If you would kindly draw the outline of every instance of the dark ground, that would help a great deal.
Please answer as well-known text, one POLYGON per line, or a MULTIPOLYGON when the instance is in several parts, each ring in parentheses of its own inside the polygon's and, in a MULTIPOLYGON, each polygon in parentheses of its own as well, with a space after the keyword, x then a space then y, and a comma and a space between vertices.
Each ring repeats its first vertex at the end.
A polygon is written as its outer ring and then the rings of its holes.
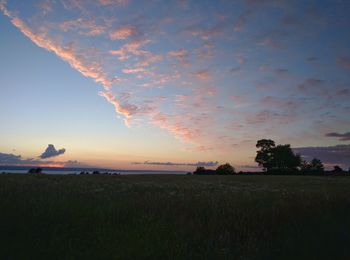
POLYGON ((350 177, 273 176, 198 176, 164 175, 113 176, 105 175, 31 175, 1 174, 0 179, 0 259, 350 259, 350 177))

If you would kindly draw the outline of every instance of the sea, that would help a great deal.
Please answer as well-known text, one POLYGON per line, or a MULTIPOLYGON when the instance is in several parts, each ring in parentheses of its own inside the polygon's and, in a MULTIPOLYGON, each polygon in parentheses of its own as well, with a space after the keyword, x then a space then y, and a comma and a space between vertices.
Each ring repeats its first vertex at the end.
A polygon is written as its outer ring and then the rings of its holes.
MULTIPOLYGON (((42 169, 42 173, 47 174, 70 174, 77 175, 83 172, 91 174, 95 171, 97 171, 101 174, 119 174, 123 175, 140 174, 181 174, 186 174, 186 171, 177 171, 155 170, 118 170, 114 169, 92 168, 76 168, 44 167, 40 167, 42 169)), ((26 174, 30 169, 39 167, 40 166, 0 166, 0 174, 3 173, 26 174)))

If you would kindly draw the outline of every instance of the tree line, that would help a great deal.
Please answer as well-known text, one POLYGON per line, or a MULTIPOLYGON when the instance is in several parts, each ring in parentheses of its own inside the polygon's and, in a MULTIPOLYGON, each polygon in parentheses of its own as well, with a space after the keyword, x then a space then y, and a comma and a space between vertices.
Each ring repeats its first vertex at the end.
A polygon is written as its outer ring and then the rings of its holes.
MULTIPOLYGON (((303 160, 300 154, 294 153, 290 145, 291 144, 276 145, 274 141, 270 139, 262 139, 257 141, 256 147, 258 149, 255 160, 261 168, 262 167, 264 173, 269 174, 325 174, 325 169, 321 160, 314 158, 310 161, 303 160)), ((228 163, 221 165, 215 170, 207 169, 203 167, 198 167, 192 174, 201 175, 209 174, 226 175, 231 175, 236 174, 235 168, 228 163)), ((332 172, 338 174, 345 173, 340 166, 336 165, 332 172)))

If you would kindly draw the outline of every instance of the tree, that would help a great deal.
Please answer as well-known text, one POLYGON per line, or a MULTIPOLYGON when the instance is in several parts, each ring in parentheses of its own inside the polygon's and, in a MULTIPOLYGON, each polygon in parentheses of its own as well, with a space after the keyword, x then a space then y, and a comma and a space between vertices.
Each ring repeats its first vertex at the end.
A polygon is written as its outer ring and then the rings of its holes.
POLYGON ((257 151, 257 154, 255 160, 259 165, 263 167, 265 171, 296 171, 298 167, 300 167, 302 163, 300 155, 294 153, 289 144, 283 145, 279 145, 275 146, 275 142, 271 140, 267 139, 262 139, 257 142, 256 147, 261 149, 257 151))
POLYGON ((273 148, 271 147, 275 147, 275 142, 273 140, 269 139, 260 139, 262 140, 258 140, 256 146, 257 148, 261 148, 261 150, 267 150, 273 148))
POLYGON ((314 158, 310 161, 312 162, 302 161, 301 166, 301 168, 300 166, 302 172, 307 173, 322 173, 324 172, 324 168, 323 164, 320 159, 314 158))
POLYGON ((324 166, 321 160, 317 159, 318 158, 313 158, 310 164, 311 166, 311 170, 317 172, 324 172, 324 166))
POLYGON ((41 173, 42 172, 42 168, 38 167, 39 168, 32 168, 27 172, 30 173, 41 173))
POLYGON ((207 169, 203 168, 205 167, 200 166, 198 167, 197 167, 195 171, 192 173, 195 175, 205 175, 214 174, 216 173, 215 170, 207 169))
POLYGON ((264 171, 268 170, 271 166, 272 154, 271 155, 272 150, 275 146, 275 142, 273 140, 267 139, 262 139, 257 141, 256 147, 261 149, 257 152, 257 154, 255 160, 258 164, 264 168, 264 171))
POLYGON ((272 169, 281 170, 297 170, 297 169, 301 164, 301 159, 300 155, 294 153, 291 148, 289 144, 285 144, 287 145, 279 145, 273 148, 272 150, 272 154, 271 165, 272 169))
POLYGON ((340 166, 336 165, 335 164, 333 171, 333 172, 338 173, 344 172, 343 171, 343 170, 340 166))
POLYGON ((231 175, 235 174, 235 170, 233 166, 232 166, 228 163, 221 165, 216 169, 216 174, 221 175, 231 175))
POLYGON ((300 167, 301 171, 305 173, 307 173, 311 171, 311 164, 305 160, 302 160, 300 167))

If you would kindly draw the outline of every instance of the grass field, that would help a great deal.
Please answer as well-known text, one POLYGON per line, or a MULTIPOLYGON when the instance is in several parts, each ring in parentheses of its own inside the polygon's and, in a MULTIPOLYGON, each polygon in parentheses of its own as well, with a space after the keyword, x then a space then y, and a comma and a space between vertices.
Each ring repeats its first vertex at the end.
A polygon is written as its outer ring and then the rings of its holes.
POLYGON ((212 176, 146 175, 130 176, 88 175, 29 175, 1 174, 0 179, 0 259, 350 259, 350 178, 342 177, 275 176, 212 176))

